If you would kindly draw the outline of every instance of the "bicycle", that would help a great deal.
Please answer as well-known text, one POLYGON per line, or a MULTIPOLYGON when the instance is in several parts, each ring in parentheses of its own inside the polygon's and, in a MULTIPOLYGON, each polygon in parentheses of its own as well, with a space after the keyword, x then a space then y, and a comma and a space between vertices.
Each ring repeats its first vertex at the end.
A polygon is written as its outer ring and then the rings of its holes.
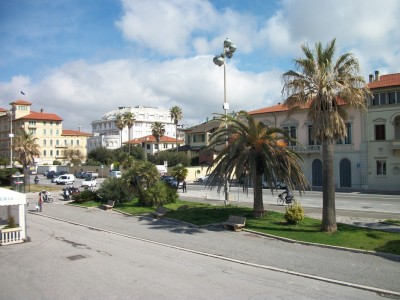
POLYGON ((293 201, 293 197, 284 197, 283 194, 278 194, 277 203, 277 205, 281 205, 283 206, 285 204, 291 204, 293 201))

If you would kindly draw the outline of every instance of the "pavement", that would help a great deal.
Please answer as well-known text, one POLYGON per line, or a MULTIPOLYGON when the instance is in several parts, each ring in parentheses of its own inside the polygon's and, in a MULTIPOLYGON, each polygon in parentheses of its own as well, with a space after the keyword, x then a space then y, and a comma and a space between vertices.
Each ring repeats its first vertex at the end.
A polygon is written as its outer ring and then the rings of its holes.
MULTIPOLYGON (((161 243, 180 250, 206 255, 241 263, 313 279, 357 288, 400 298, 400 288, 398 284, 400 256, 375 253, 350 249, 342 249, 326 247, 295 242, 291 243, 245 231, 235 232, 224 230, 222 226, 217 225, 201 228, 166 218, 157 220, 147 215, 135 217, 123 215, 115 211, 106 211, 95 208, 86 209, 78 207, 66 206, 61 196, 53 192, 55 202, 44 204, 42 213, 37 213, 34 208, 38 193, 27 193, 28 207, 27 223, 28 227, 28 235, 33 241, 36 237, 29 234, 29 219, 44 217, 113 234, 121 235, 154 243, 161 243)), ((215 191, 204 190, 202 196, 194 192, 180 193, 181 198, 191 201, 199 201, 222 205, 223 201, 215 191)), ((338 215, 338 219, 352 224, 378 228, 380 219, 365 219, 355 216, 338 215)), ((283 207, 265 204, 265 209, 283 210, 283 207)), ((249 202, 237 202, 238 205, 249 205, 249 202)))

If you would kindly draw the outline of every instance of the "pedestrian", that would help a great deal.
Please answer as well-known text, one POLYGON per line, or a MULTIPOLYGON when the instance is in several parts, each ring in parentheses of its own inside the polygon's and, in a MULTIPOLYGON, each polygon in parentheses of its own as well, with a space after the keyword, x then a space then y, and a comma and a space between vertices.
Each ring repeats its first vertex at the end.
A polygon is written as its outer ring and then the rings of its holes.
POLYGON ((186 182, 184 179, 182 189, 183 189, 183 193, 186 193, 187 191, 186 182))
POLYGON ((42 192, 39 192, 39 196, 37 206, 37 211, 42 212, 43 199, 42 198, 42 192))

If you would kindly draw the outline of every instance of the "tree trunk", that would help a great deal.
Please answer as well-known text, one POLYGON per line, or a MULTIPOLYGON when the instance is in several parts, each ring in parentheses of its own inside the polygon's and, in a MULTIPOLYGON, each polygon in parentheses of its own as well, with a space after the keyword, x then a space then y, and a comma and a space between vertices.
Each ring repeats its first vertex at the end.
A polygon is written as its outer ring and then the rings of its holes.
POLYGON ((253 216, 256 218, 260 218, 264 216, 265 214, 262 195, 262 175, 256 175, 253 182, 254 188, 254 197, 253 212, 253 216))
POLYGON ((130 146, 131 148, 130 142, 131 132, 131 128, 128 128, 128 153, 130 157, 130 146))
POLYGON ((335 188, 333 160, 333 138, 328 138, 330 139, 325 139, 322 143, 322 158, 323 162, 322 166, 323 176, 323 200, 322 219, 322 223, 321 230, 325 232, 336 232, 337 230, 336 218, 335 201, 335 188))
POLYGON ((176 126, 176 152, 178 152, 178 135, 177 128, 177 124, 175 124, 176 126))

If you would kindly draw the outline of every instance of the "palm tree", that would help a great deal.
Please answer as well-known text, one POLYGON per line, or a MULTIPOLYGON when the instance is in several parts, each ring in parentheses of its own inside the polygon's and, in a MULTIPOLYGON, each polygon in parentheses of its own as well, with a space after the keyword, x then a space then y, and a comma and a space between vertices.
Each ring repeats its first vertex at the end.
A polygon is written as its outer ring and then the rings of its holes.
POLYGON ((125 126, 125 122, 124 121, 123 116, 122 114, 118 114, 116 117, 115 121, 114 122, 116 126, 120 131, 120 147, 122 147, 122 131, 125 126))
POLYGON ((359 64, 356 58, 350 53, 343 54, 334 62, 335 49, 335 38, 323 48, 321 42, 316 43, 314 52, 306 45, 300 46, 306 58, 295 59, 295 64, 298 72, 290 70, 283 75, 284 86, 283 91, 286 97, 285 104, 292 109, 299 107, 309 107, 309 116, 313 123, 313 130, 314 138, 322 142, 323 178, 323 202, 322 225, 321 230, 327 232, 337 232, 335 201, 335 192, 333 158, 333 151, 334 139, 343 138, 347 135, 346 124, 348 117, 346 108, 365 109, 366 105, 366 96, 369 92, 363 78, 358 75, 359 69, 359 64))
POLYGON ((171 175, 175 177, 177 180, 178 185, 177 185, 179 188, 179 183, 184 181, 186 178, 188 174, 188 169, 185 167, 180 163, 173 167, 173 168, 171 172, 171 175))
POLYGON ((170 116, 172 121, 173 119, 176 129, 176 150, 178 153, 178 134, 177 127, 178 123, 183 117, 182 109, 181 108, 177 106, 173 106, 170 110, 170 116))
POLYGON ((129 142, 131 138, 131 129, 133 126, 136 120, 134 117, 134 114, 131 112, 125 112, 123 115, 123 119, 124 125, 128 127, 128 142, 129 156, 130 154, 130 142, 129 142))
POLYGON ((25 180, 25 184, 28 177, 28 166, 34 163, 34 157, 39 157, 40 155, 39 146, 36 142, 37 138, 34 138, 32 133, 29 133, 24 130, 19 131, 15 138, 14 150, 15 156, 20 164, 23 166, 25 180))
POLYGON ((160 141, 163 136, 164 136, 165 132, 165 125, 160 122, 154 122, 151 127, 152 133, 152 134, 155 138, 157 142, 158 146, 158 154, 160 151, 160 141))
POLYGON ((218 154, 213 163, 215 166, 209 177, 207 185, 218 185, 219 190, 222 187, 225 176, 230 180, 234 177, 239 178, 245 173, 253 183, 254 191, 253 216, 257 217, 261 217, 265 214, 262 196, 262 181, 264 176, 270 187, 279 179, 284 181, 292 189, 296 186, 302 192, 308 185, 306 179, 302 171, 299 161, 301 161, 301 157, 282 142, 283 139, 292 140, 283 129, 271 127, 257 121, 245 111, 241 111, 235 116, 221 115, 221 125, 215 132, 211 134, 209 149, 225 144, 226 137, 229 136, 227 146, 218 154))

